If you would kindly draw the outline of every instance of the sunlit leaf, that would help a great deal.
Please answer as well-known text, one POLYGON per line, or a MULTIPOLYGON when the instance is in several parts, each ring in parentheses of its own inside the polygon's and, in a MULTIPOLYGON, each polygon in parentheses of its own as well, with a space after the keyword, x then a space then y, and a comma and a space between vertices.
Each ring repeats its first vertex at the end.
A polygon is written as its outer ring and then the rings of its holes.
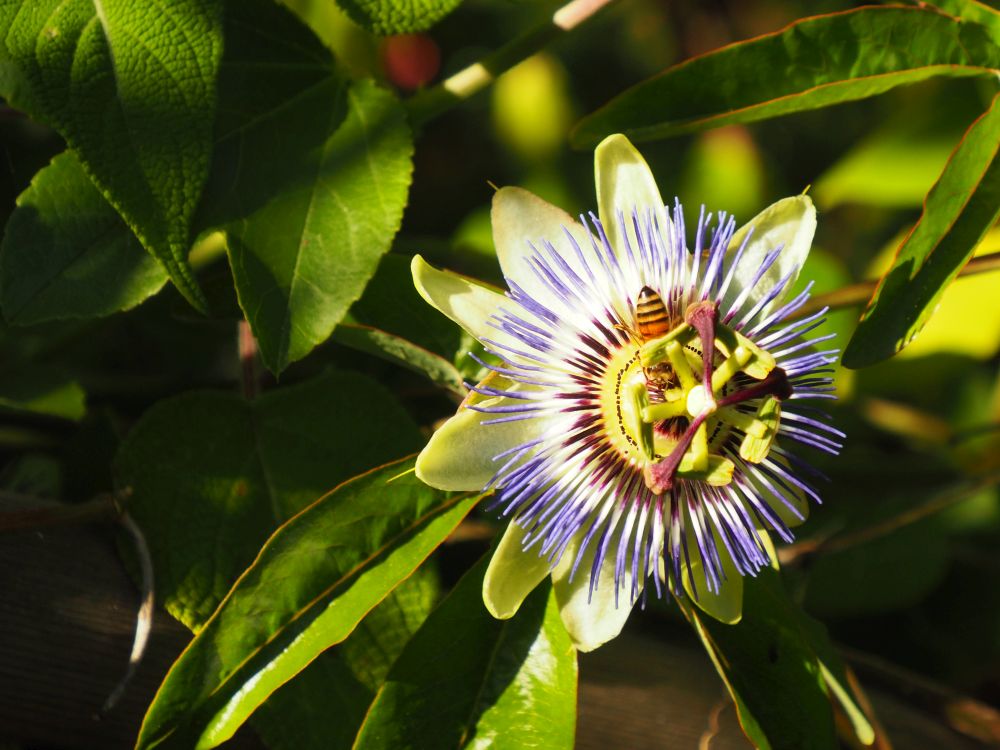
POLYGON ((38 365, 23 365, 0 371, 0 407, 73 420, 80 420, 85 414, 85 393, 79 384, 56 368, 38 365))
POLYGON ((938 302, 945 288, 956 276, 1000 213, 1000 99, 998 95, 987 112, 971 126, 955 150, 937 182, 928 194, 921 219, 900 246, 892 267, 881 281, 844 353, 843 363, 850 368, 864 367, 891 356, 905 346, 917 335, 938 302))
POLYGON ((252 726, 270 750, 332 750, 351 747, 371 702, 393 663, 432 609, 439 585, 433 571, 425 565, 415 571, 364 618, 346 640, 322 654, 292 680, 284 685, 259 707, 251 719, 252 726))
MULTIPOLYGON (((995 304, 1000 297, 1000 275, 992 272, 958 277, 946 287, 935 310, 915 340, 898 354, 901 359, 926 356, 939 353, 952 353, 987 359, 995 354, 1000 343, 1000 305, 995 304), (970 320, 976 321, 976 325, 967 325, 970 320)), ((901 233, 882 249, 866 269, 866 278, 878 279, 891 268, 897 249, 905 237, 905 233, 901 233)), ((994 228, 987 233, 974 252, 975 257, 1000 252, 1000 229, 994 228)))
POLYGON ((336 67, 330 51, 289 11, 265 0, 245 0, 230 5, 226 21, 226 47, 219 78, 219 111, 211 175, 199 217, 199 227, 224 230, 239 301, 259 343, 262 360, 276 374, 323 342, 362 292, 399 227, 410 181, 412 141, 401 103, 391 94, 367 81, 349 81, 336 67))
POLYGON ((725 47, 681 63, 629 89, 579 123, 572 137, 578 146, 592 145, 607 135, 621 131, 637 142, 735 123, 745 123, 877 95, 896 87, 938 76, 992 75, 992 70, 1000 67, 1000 50, 982 26, 961 21, 929 8, 907 7, 870 7, 800 20, 779 31, 725 47))
POLYGON ((147 412, 123 442, 115 463, 119 484, 133 488, 129 511, 145 531, 156 571, 159 600, 177 618, 194 630, 202 625, 275 528, 332 487, 370 467, 412 452, 422 442, 414 423, 382 386, 353 373, 331 373, 309 382, 269 392, 251 402, 233 394, 202 391, 162 401, 147 412))
POLYGON ((1000 45, 1000 10, 980 0, 935 0, 933 5, 943 11, 982 25, 989 31, 995 41, 1000 45))
POLYGON ((141 7, 127 0, 4 0, 0 5, 0 93, 13 106, 54 127, 64 137, 105 197, 122 215, 145 247, 163 264, 180 291, 199 309, 205 302, 186 259, 190 243, 191 222, 209 170, 212 123, 215 111, 215 80, 222 48, 222 6, 218 0, 179 0, 141 7))
POLYGON ((387 465, 343 484, 279 528, 169 672, 145 717, 137 748, 211 748, 225 741, 271 693, 309 664, 321 651, 347 638, 359 621, 428 556, 468 513, 477 498, 465 496, 447 497, 421 483, 410 472, 412 460, 387 465))
POLYGON ((576 681, 576 654, 560 618, 550 584, 540 585, 525 601, 514 619, 495 620, 482 604, 482 583, 488 556, 464 576, 450 595, 430 616, 403 651, 374 700, 354 745, 357 750, 375 750, 379 748, 462 748, 466 747, 573 748, 575 725, 576 681))
POLYGON ((8 221, 0 251, 0 299, 6 319, 14 323, 27 324, 58 318, 100 316, 131 308, 157 292, 167 280, 167 274, 159 262, 146 252, 126 224, 93 184, 72 151, 58 156, 35 176, 31 186, 18 199, 18 206, 8 221))
POLYGON ((427 29, 456 8, 463 0, 336 0, 339 4, 355 22, 373 33, 380 35, 405 34, 427 29))

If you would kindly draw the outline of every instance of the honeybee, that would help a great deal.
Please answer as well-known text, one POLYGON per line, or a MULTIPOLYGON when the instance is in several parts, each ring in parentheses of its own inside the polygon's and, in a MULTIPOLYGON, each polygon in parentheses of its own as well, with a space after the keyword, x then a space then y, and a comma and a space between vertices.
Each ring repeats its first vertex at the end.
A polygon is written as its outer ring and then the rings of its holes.
MULTIPOLYGON (((635 328, 621 326, 638 346, 666 333, 673 327, 667 307, 659 293, 648 286, 643 286, 637 297, 633 314, 635 328)), ((661 363, 642 369, 650 390, 650 396, 657 401, 663 389, 673 386, 675 378, 673 371, 668 363, 661 363)))
POLYGON ((666 306, 660 295, 648 286, 643 286, 638 295, 635 307, 634 316, 638 338, 643 342, 664 334, 670 329, 670 321, 666 306))

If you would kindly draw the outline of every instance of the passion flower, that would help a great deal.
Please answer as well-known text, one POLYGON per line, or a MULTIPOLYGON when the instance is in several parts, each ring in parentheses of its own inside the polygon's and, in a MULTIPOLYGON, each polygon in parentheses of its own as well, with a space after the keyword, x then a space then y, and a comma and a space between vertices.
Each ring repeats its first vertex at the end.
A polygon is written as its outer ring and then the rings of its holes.
POLYGON ((595 154, 598 213, 574 218, 523 189, 503 188, 495 194, 492 212, 494 243, 508 289, 505 295, 456 274, 434 269, 417 256, 412 267, 415 285, 426 300, 477 338, 494 357, 480 362, 489 372, 432 438, 415 464, 418 476, 432 486, 452 490, 495 489, 494 506, 511 521, 494 554, 484 580, 484 603, 495 617, 510 618, 534 587, 550 574, 565 625, 580 650, 591 650, 617 635, 650 579, 657 594, 687 595, 706 612, 728 623, 740 619, 743 575, 753 575, 774 559, 769 531, 787 542, 818 496, 805 478, 810 468, 786 449, 790 441, 837 453, 842 434, 799 400, 832 397, 829 371, 837 350, 818 350, 828 336, 809 337, 826 312, 791 320, 809 297, 809 287, 794 297, 788 295, 810 248, 816 224, 814 205, 805 194, 778 201, 737 231, 733 217, 701 210, 690 239, 680 202, 665 207, 646 162, 623 135, 602 141, 595 154))

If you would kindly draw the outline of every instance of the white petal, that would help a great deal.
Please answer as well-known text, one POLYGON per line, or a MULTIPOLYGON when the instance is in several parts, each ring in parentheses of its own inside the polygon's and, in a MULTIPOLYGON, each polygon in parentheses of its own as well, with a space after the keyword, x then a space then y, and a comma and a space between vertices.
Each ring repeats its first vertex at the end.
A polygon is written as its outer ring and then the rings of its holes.
MULTIPOLYGON (((548 425, 546 418, 534 418, 484 425, 480 423, 500 416, 463 408, 450 418, 434 433, 416 460, 416 475, 423 482, 438 489, 458 491, 481 491, 510 457, 494 460, 501 453, 536 438, 548 425)), ((489 397, 476 402, 485 407, 521 402, 501 397, 489 397)))
POLYGON ((741 308, 747 310, 766 295, 787 273, 792 272, 790 279, 781 295, 764 308, 760 317, 780 305, 782 298, 792 286, 809 252, 816 227, 816 209, 807 194, 781 199, 767 208, 736 232, 730 244, 730 257, 734 256, 749 231, 753 230, 720 309, 725 312, 736 298, 752 281, 767 255, 781 245, 784 249, 756 284, 741 308))
POLYGON ((411 271, 415 287, 424 300, 458 324, 477 339, 496 338, 498 334, 496 329, 486 323, 490 316, 498 312, 500 305, 507 300, 502 294, 456 273, 435 269, 416 254, 411 263, 411 271))
POLYGON ((554 293, 537 275, 529 262, 533 247, 546 258, 543 242, 547 240, 578 275, 585 274, 576 252, 565 235, 566 228, 570 231, 590 264, 595 262, 589 239, 581 225, 566 212, 528 191, 517 187, 503 187, 495 193, 492 204, 491 218, 495 248, 504 277, 512 280, 535 300, 550 307, 558 308, 558 302, 554 302, 554 293))
POLYGON ((550 573, 550 565, 546 558, 538 555, 536 550, 523 551, 524 530, 515 523, 510 523, 491 559, 483 581, 483 600, 489 612, 497 619, 508 619, 515 614, 526 597, 550 573))
POLYGON ((633 249, 637 247, 632 218, 633 211, 637 211, 641 222, 652 212, 662 232, 666 236, 670 223, 659 191, 647 163, 627 138, 623 135, 617 134, 606 137, 597 147, 595 153, 595 177, 599 216, 614 250, 620 257, 625 252, 618 212, 623 213, 628 230, 627 236, 633 249))
POLYGON ((634 603, 631 599, 632 586, 629 566, 626 566, 624 585, 618 589, 616 602, 615 569, 615 554, 609 553, 603 560, 597 586, 590 598, 590 574, 597 543, 593 540, 576 571, 576 575, 570 581, 570 575, 579 547, 578 539, 567 547, 553 573, 553 585, 562 620, 577 649, 584 652, 591 651, 617 636, 622 630, 634 603))

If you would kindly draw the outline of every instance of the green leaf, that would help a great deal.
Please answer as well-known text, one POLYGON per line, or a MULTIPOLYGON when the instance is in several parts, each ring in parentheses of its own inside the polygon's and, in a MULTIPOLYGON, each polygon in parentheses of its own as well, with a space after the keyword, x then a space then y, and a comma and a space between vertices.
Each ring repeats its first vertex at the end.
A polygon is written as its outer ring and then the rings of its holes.
POLYGON ((463 0, 336 0, 352 20, 372 33, 383 36, 412 33, 428 29, 456 8, 463 0))
POLYGON ((912 340, 932 313, 944 290, 972 255, 976 246, 1000 215, 1000 98, 998 94, 985 114, 972 124, 951 156, 940 177, 927 196, 920 220, 901 245, 891 268, 881 281, 844 353, 843 364, 851 368, 863 367, 892 356, 912 340))
POLYGON ((415 425, 384 387, 353 373, 331 373, 304 384, 269 391, 251 403, 234 394, 198 391, 160 402, 144 415, 123 442, 115 464, 119 485, 133 488, 130 512, 145 532, 157 575, 157 592, 166 609, 194 631, 201 627, 240 574, 249 565, 274 528, 339 483, 367 469, 417 449, 423 441, 415 425))
POLYGON ((462 348, 462 338, 460 330, 426 303, 415 288, 411 271, 411 258, 389 253, 382 259, 376 273, 367 286, 363 295, 351 308, 352 322, 377 328, 408 340, 425 349, 451 361, 462 348))
POLYGON ((401 337, 371 327, 351 324, 342 324, 335 329, 333 339, 339 343, 382 358, 406 368, 424 375, 435 384, 462 397, 466 395, 462 375, 451 362, 401 337))
POLYGON ((88 175, 126 221, 147 250, 162 263, 181 292, 200 310, 205 303, 186 259, 191 240, 190 225, 209 170, 212 122, 215 110, 215 78, 222 49, 221 6, 216 0, 173 0, 167 3, 137 5, 129 0, 5 0, 0 3, 0 93, 13 106, 54 127, 77 154, 88 175))
POLYGON ((893 88, 934 77, 987 75, 1000 66, 1000 50, 983 27, 947 16, 929 8, 873 7, 802 19, 776 32, 731 45, 678 64, 630 89, 584 119, 577 126, 572 137, 577 146, 590 146, 609 134, 621 132, 638 141, 676 135, 734 123, 746 123, 877 95, 893 88))
POLYGON ((239 301, 259 343, 262 360, 276 374, 324 341, 362 292, 399 227, 411 177, 412 138, 401 103, 390 93, 367 81, 349 82, 336 68, 331 54, 291 12, 265 0, 247 0, 229 5, 226 29, 227 46, 221 67, 219 111, 212 171, 198 222, 203 229, 221 229, 227 234, 227 246, 239 301))
POLYGON ((518 748, 573 748, 577 678, 576 653, 563 626, 549 582, 543 583, 528 597, 513 620, 495 620, 482 604, 482 583, 489 555, 467 573, 409 642, 376 697, 354 744, 355 750, 421 748, 505 747, 518 748))
POLYGON ((920 602, 944 580, 949 568, 949 539, 937 519, 929 519, 919 523, 905 526, 888 535, 843 551, 819 555, 810 562, 805 606, 819 617, 856 617, 910 609, 920 602), (907 575, 899 575, 904 569, 907 575))
POLYGON ((749 739, 759 748, 837 748, 827 684, 827 676, 837 678, 834 696, 847 702, 860 739, 869 745, 873 738, 871 727, 860 710, 845 681, 838 678, 844 671, 821 626, 809 619, 790 601, 776 570, 764 569, 754 578, 745 579, 743 617, 740 625, 730 626, 702 616, 690 605, 681 605, 706 648, 735 703, 740 724, 749 739))
POLYGON ((464 397, 463 376, 453 363, 463 346, 462 332, 439 314, 422 299, 415 289, 410 270, 410 259, 390 253, 384 257, 361 298, 351 308, 349 319, 335 329, 334 338, 337 342, 380 357, 427 376, 434 383, 464 397))
POLYGON ((20 365, 15 368, 0 373, 0 407, 78 421, 84 416, 86 410, 85 403, 85 393, 79 384, 69 378, 58 368, 36 365, 20 365))
POLYGON ((1000 45, 1000 11, 984 2, 976 0, 935 0, 933 5, 943 11, 984 26, 990 33, 996 43, 1000 45))
POLYGON ((17 207, 8 221, 0 251, 0 296, 5 318, 12 323, 27 324, 60 318, 101 316, 132 308, 157 292, 168 279, 164 268, 146 252, 125 223, 94 185, 73 152, 66 152, 56 157, 51 164, 37 173, 30 187, 18 198, 17 207))
POLYGON ((323 653, 298 675, 279 689, 256 712, 250 721, 270 750, 330 750, 350 747, 373 699, 393 663, 432 609, 439 585, 432 569, 425 565, 401 584, 365 617, 345 641, 323 653))
POLYGON ((376 469, 340 486, 282 526, 271 538, 210 619, 167 674, 143 722, 136 748, 211 748, 225 741, 268 696, 312 661, 323 650, 345 639, 369 610, 412 573, 460 522, 476 502, 476 497, 462 496, 448 498, 424 485, 411 474, 412 459, 376 469))

